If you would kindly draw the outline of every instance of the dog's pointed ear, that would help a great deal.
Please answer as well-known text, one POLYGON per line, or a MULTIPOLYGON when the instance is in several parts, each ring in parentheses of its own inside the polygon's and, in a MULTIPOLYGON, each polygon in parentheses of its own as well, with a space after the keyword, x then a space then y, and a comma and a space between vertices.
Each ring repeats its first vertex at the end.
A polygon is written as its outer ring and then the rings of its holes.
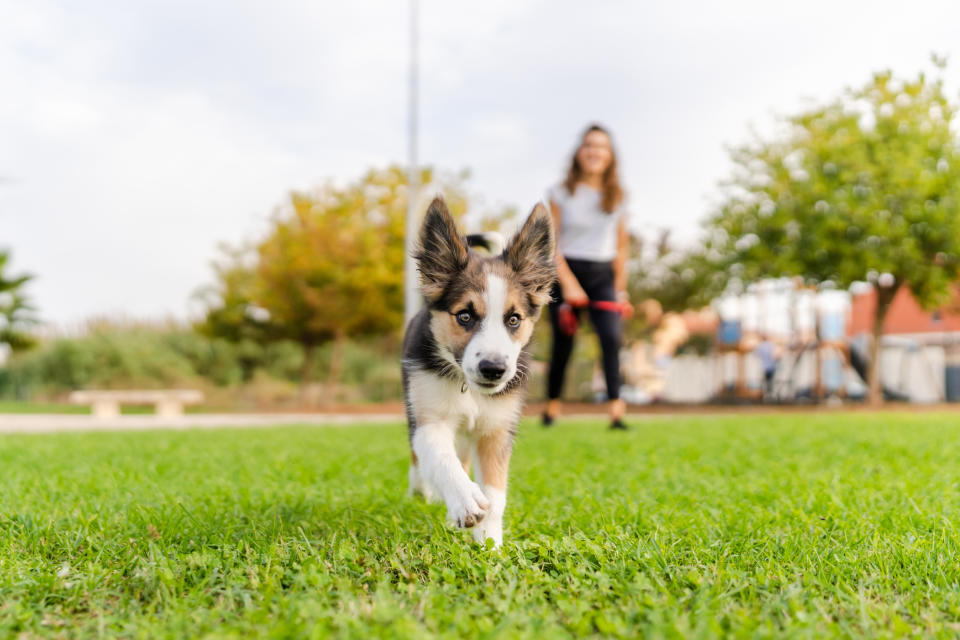
POLYGON ((555 279, 555 243, 552 219, 546 208, 541 204, 537 204, 518 233, 513 238, 503 255, 506 262, 517 275, 520 283, 526 290, 531 292, 531 296, 536 304, 543 305, 550 301, 552 285, 555 279))
POLYGON ((420 289, 428 302, 434 302, 442 296, 452 277, 464 270, 468 263, 468 250, 466 241, 457 230, 455 222, 442 198, 437 196, 431 203, 424 218, 419 237, 419 243, 415 256, 420 274, 420 289))

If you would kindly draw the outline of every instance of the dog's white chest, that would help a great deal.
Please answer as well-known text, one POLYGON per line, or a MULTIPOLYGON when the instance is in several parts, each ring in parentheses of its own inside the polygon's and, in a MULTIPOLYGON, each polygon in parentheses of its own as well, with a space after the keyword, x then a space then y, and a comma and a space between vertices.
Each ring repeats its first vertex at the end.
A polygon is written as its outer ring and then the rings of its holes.
POLYGON ((409 390, 418 423, 444 422, 467 432, 493 430, 511 426, 517 420, 521 407, 521 399, 515 394, 498 397, 487 396, 470 389, 463 391, 462 383, 437 376, 428 372, 420 371, 411 373, 409 381, 409 390))

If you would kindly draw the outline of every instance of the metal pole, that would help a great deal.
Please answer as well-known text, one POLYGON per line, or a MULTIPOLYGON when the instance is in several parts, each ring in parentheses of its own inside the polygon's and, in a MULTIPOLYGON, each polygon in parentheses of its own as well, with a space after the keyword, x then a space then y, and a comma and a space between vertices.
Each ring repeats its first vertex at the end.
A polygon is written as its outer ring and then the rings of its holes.
POLYGON ((408 137, 408 197, 405 233, 405 263, 404 278, 405 300, 405 323, 409 323, 419 310, 421 301, 417 285, 418 277, 413 257, 419 225, 418 204, 419 181, 417 159, 417 111, 418 75, 418 0, 410 0, 410 47, 408 137))

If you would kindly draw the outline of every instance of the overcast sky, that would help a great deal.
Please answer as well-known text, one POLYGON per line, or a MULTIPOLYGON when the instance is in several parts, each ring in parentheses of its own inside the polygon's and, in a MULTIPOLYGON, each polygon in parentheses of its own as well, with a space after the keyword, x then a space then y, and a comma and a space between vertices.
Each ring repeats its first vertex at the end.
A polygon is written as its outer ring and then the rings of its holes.
MULTIPOLYGON (((261 233, 271 212, 292 189, 306 189, 328 178, 347 181, 370 167, 405 161, 408 15, 407 2, 97 1, 0 0, 0 246, 12 250, 14 270, 35 273, 29 292, 45 320, 64 326, 94 315, 187 316, 192 292, 211 279, 210 263, 220 242, 234 243, 261 233)), ((926 67, 932 50, 952 57, 947 79, 952 93, 959 84, 960 3, 953 1, 665 2, 546 2, 421 0, 421 161, 445 169, 471 168, 470 188, 485 204, 530 207, 559 176, 585 123, 600 120, 614 131, 635 229, 672 228, 680 238, 692 238, 728 168, 724 146, 746 140, 750 126, 769 127, 775 116, 802 109, 808 99, 827 99, 884 67, 908 75, 926 67)))

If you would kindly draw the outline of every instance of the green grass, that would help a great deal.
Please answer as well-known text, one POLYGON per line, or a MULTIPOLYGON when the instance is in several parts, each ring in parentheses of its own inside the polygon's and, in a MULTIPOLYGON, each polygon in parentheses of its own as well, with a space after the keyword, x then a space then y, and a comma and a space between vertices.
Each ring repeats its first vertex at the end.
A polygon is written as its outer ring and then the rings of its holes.
POLYGON ((484 550, 442 524, 444 508, 405 498, 406 440, 402 426, 0 436, 0 636, 247 637, 560 637, 577 635, 673 637, 730 635, 740 637, 957 635, 960 627, 960 422, 954 414, 858 414, 636 419, 632 433, 607 433, 600 423, 562 423, 549 433, 525 423, 515 450, 503 551, 484 550))

